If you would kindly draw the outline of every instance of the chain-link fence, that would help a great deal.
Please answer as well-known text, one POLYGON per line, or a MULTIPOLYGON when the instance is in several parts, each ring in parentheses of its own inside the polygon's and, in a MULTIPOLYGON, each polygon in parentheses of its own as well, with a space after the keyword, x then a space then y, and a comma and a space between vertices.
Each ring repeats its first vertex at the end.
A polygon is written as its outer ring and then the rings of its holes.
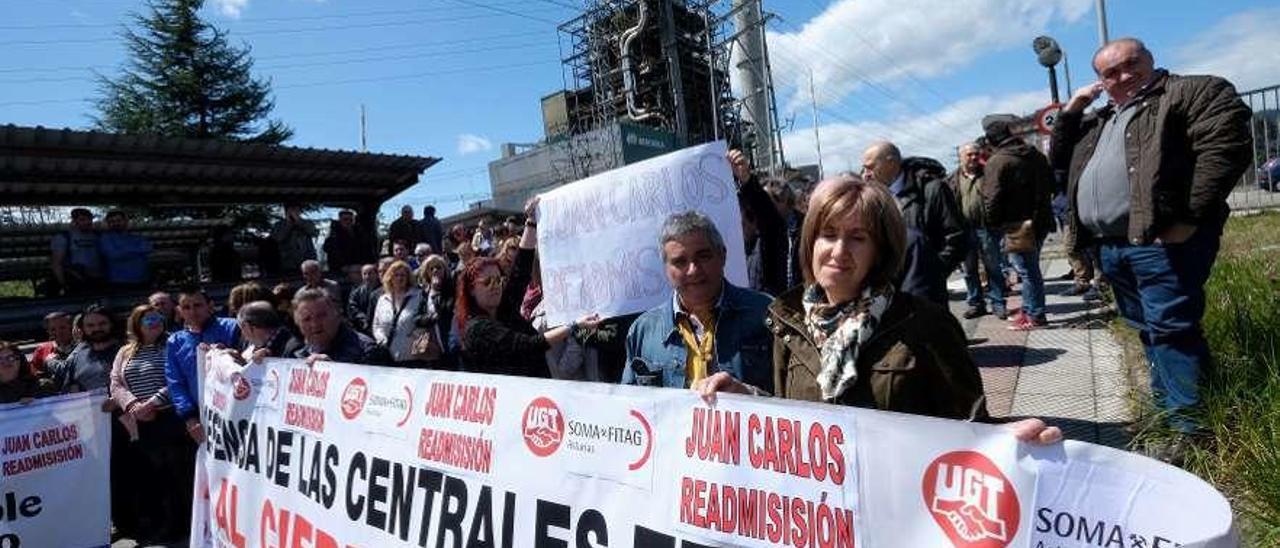
POLYGON ((1229 203, 1233 210, 1280 208, 1280 85, 1240 93, 1240 97, 1253 111, 1250 129, 1253 138, 1254 148, 1251 164, 1230 196, 1229 203))

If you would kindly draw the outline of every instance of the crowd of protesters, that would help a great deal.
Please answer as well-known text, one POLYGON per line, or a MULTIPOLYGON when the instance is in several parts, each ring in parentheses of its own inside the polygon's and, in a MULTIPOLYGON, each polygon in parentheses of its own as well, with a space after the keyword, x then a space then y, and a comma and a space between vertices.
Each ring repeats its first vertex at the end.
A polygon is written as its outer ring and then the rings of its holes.
MULTIPOLYGON (((964 270, 968 319, 994 313, 1014 330, 1035 330, 1047 325, 1040 255, 1047 234, 1055 229, 1054 195, 1064 193, 1076 295, 1095 289, 1099 270, 1115 287, 1122 316, 1139 326, 1152 364, 1155 393, 1177 427, 1191 433, 1199 369, 1208 356, 1198 325, 1204 284, 1225 216, 1225 191, 1245 164, 1247 112, 1224 80, 1181 77, 1154 70, 1151 54, 1139 41, 1123 38, 1101 49, 1093 61, 1101 82, 1080 91, 1065 108, 1051 161, 1013 133, 1013 118, 996 114, 983 120, 983 137, 959 148, 959 166, 950 176, 935 159, 905 156, 892 142, 876 142, 863 153, 861 170, 810 184, 758 178, 743 153, 731 150, 728 159, 739 192, 750 287, 739 287, 724 279, 727 251, 721 228, 696 210, 667 217, 656 240, 672 296, 644 314, 604 319, 593 314, 557 327, 545 322, 538 264, 538 199, 526 206, 524 217, 445 230, 429 205, 420 221, 407 204, 385 234, 385 257, 351 212, 340 212, 323 244, 328 269, 316 257, 316 229, 293 204, 271 231, 283 264, 297 267, 302 285, 239 284, 220 308, 200 287, 153 294, 129 313, 122 329, 104 308, 50 313, 43 322, 49 339, 35 348, 30 360, 12 344, 0 342, 0 402, 7 403, 77 390, 109 390, 104 410, 114 413, 113 474, 125 488, 113 490, 113 520, 119 530, 166 540, 185 535, 193 450, 204 436, 197 412, 196 353, 207 344, 242 350, 246 363, 265 356, 694 389, 710 400, 720 390, 988 422, 983 385, 960 324, 947 308, 946 280, 956 269, 964 270), (1216 155, 1213 164, 1178 149, 1152 151, 1114 125, 1168 110, 1178 112, 1189 150, 1216 155), (1105 87, 1115 102, 1087 118, 1080 113, 1105 87), (1156 157, 1140 174, 1125 163, 1137 153, 1156 157), (1021 285, 1022 310, 1010 310, 1005 296, 1021 285)), ((106 235, 92 232, 90 212, 76 209, 70 230, 53 241, 54 275, 60 284, 135 284, 145 279, 144 240, 127 238, 127 220, 119 214, 106 235)), ((1062 432, 1030 418, 1011 427, 1023 441, 1054 443, 1062 432)))

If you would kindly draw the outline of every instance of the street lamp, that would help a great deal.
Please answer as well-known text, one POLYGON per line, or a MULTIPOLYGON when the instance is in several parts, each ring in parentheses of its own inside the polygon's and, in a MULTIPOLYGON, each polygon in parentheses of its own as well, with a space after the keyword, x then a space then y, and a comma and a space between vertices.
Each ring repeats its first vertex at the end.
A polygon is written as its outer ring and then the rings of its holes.
POLYGON ((1060 102, 1055 67, 1062 59, 1063 53, 1056 41, 1050 37, 1041 35, 1033 40, 1032 47, 1036 54, 1040 64, 1048 69, 1050 88, 1052 101, 1055 105, 1060 102))

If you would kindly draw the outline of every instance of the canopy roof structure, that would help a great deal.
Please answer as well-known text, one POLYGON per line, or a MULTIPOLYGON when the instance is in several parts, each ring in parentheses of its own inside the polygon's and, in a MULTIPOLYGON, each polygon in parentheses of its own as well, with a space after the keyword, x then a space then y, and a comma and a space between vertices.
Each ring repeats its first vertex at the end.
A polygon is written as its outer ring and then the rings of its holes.
POLYGON ((93 204, 193 206, 295 202, 344 207, 373 208, 416 183, 421 173, 438 162, 439 158, 292 147, 244 142, 179 138, 7 125, 0 127, 0 194, 9 205, 82 205, 93 204))

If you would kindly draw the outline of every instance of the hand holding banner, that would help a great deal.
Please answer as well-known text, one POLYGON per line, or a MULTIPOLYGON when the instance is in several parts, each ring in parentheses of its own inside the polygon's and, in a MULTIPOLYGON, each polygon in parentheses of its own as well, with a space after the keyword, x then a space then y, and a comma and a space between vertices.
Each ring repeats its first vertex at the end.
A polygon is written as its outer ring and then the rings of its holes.
POLYGON ((272 360, 242 369, 223 355, 213 358, 206 382, 203 414, 209 433, 199 475, 209 492, 192 546, 481 545, 499 547, 799 546, 823 548, 883 547, 1020 548, 1235 546, 1230 509, 1219 493, 1191 474, 1136 455, 1076 442, 1040 447, 1020 444, 1005 427, 802 402, 725 394, 710 408, 692 391, 322 363, 310 367, 298 360, 272 360))

